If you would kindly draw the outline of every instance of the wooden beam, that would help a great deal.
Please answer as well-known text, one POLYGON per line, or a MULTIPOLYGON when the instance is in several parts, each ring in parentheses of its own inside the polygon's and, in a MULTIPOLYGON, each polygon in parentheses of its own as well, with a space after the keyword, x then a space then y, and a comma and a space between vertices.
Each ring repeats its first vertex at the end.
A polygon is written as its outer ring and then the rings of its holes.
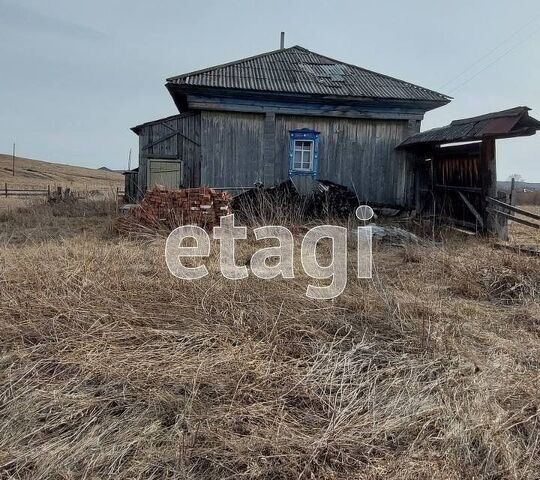
POLYGON ((149 149, 155 145, 156 145, 175 136, 177 132, 173 132, 158 139, 144 146, 143 149, 145 150, 149 149))
POLYGON ((146 159, 155 159, 174 160, 179 160, 179 159, 178 155, 164 154, 149 154, 147 153, 141 156, 146 159))
POLYGON ((493 198, 487 196, 487 201, 493 205, 501 207, 505 209, 536 220, 540 220, 540 215, 536 214, 520 208, 514 206, 493 198))
POLYGON ((460 197, 471 212, 475 217, 483 230, 484 227, 484 222, 481 216, 471 203, 462 192, 458 190, 457 192, 460 197))
POLYGON ((437 188, 447 190, 459 191, 471 193, 482 193, 482 188, 476 187, 454 186, 438 184, 434 186, 437 188))
POLYGON ((497 215, 499 215, 510 220, 533 228, 540 229, 540 224, 532 222, 529 221, 501 211, 488 207, 486 210, 490 213, 497 215))
POLYGON ((274 183, 275 171, 275 165, 276 161, 275 156, 275 134, 276 130, 275 121, 275 114, 272 112, 267 112, 265 115, 264 125, 263 146, 264 172, 263 170, 263 182, 266 187, 272 186, 274 183))
POLYGON ((496 155, 495 138, 487 138, 482 140, 480 151, 480 169, 479 167, 480 182, 482 187, 483 193, 481 200, 481 211, 485 212, 485 219, 484 217, 486 227, 489 232, 498 233, 498 227, 486 212, 487 201, 484 197, 495 197, 497 194, 496 167, 496 155))
POLYGON ((470 222, 463 220, 455 219, 450 217, 435 215, 428 215, 430 216, 426 216, 426 218, 431 218, 438 219, 442 222, 452 225, 459 225, 463 227, 473 229, 471 230, 476 230, 477 226, 475 223, 470 222))
POLYGON ((158 139, 143 147, 143 149, 147 150, 155 145, 160 143, 175 136, 175 135, 179 135, 198 146, 200 146, 200 143, 199 143, 185 135, 179 130, 174 130, 173 132, 158 139))
POLYGON ((365 106, 361 108, 355 106, 342 104, 343 105, 304 103, 290 103, 275 101, 267 101, 239 99, 234 99, 188 95, 189 109, 198 110, 231 111, 240 112, 261 113, 272 112, 279 114, 334 117, 397 120, 423 120, 423 112, 416 110, 409 110, 397 108, 371 108, 365 106))

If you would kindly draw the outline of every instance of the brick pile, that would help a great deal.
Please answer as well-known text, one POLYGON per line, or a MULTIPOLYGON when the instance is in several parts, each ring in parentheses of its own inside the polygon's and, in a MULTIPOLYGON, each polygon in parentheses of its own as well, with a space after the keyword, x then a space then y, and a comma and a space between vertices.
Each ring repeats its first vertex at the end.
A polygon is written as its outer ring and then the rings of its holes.
POLYGON ((155 187, 153 190, 147 191, 141 204, 129 210, 126 216, 120 219, 118 227, 120 231, 171 230, 180 225, 197 225, 209 230, 219 223, 219 218, 230 213, 230 195, 222 191, 217 191, 207 187, 203 187, 183 189, 171 189, 163 187, 155 187))

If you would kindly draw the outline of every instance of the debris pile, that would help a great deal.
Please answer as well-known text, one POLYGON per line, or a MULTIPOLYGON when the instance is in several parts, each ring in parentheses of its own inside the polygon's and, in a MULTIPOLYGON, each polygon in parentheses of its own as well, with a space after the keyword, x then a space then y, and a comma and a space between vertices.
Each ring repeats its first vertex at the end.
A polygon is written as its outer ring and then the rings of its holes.
POLYGON ((416 243, 420 243, 421 241, 419 237, 413 233, 401 228, 393 226, 386 226, 372 225, 372 233, 374 239, 389 243, 396 244, 416 243))
POLYGON ((312 190, 307 194, 301 194, 297 189, 293 181, 289 179, 273 187, 266 188, 260 185, 233 198, 232 207, 238 217, 243 221, 249 223, 255 221, 260 223, 280 221, 288 223, 306 222, 311 220, 332 217, 345 218, 353 213, 359 204, 356 194, 345 186, 325 180, 314 180, 312 190))
POLYGON ((75 194, 71 190, 69 187, 63 188, 58 186, 57 189, 52 191, 48 191, 47 196, 48 203, 69 202, 73 202, 78 199, 75 194))
POLYGON ((119 218, 117 227, 120 232, 135 232, 161 230, 172 230, 180 225, 197 225, 210 230, 219 222, 219 218, 230 213, 230 197, 228 193, 217 191, 207 187, 203 187, 184 189, 172 189, 158 186, 151 190, 147 191, 141 204, 129 209, 124 217, 119 218))
POLYGON ((347 217, 350 213, 354 211, 359 204, 356 194, 345 186, 326 180, 316 180, 316 190, 313 196, 313 210, 321 213, 325 213, 339 217, 347 217))

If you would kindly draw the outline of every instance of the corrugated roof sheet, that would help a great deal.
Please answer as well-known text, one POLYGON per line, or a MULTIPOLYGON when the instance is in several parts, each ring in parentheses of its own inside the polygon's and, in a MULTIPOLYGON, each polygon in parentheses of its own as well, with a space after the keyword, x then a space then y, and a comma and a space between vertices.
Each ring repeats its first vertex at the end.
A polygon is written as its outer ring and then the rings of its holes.
POLYGON ((481 140, 485 137, 496 137, 500 138, 532 134, 540 128, 540 122, 528 115, 529 107, 521 106, 510 109, 470 118, 455 120, 450 125, 432 129, 412 135, 401 143, 397 148, 416 146, 426 144, 440 144, 457 142, 481 140))
POLYGON ((277 50, 252 57, 166 79, 173 84, 298 94, 307 94, 331 96, 381 98, 390 99, 436 101, 446 103, 452 98, 431 90, 400 80, 352 65, 341 62, 310 51, 300 46, 295 46, 290 48, 277 50))

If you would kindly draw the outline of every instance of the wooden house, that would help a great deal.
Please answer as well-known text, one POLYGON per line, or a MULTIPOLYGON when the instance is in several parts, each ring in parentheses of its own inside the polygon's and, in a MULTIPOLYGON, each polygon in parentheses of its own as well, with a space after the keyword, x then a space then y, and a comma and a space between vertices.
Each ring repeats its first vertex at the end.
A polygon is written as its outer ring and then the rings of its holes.
POLYGON ((300 46, 294 46, 169 78, 166 86, 180 114, 138 125, 132 129, 140 138, 138 184, 139 197, 155 184, 179 187, 211 186, 235 191, 253 187, 257 182, 269 187, 291 179, 300 191, 308 191, 314 179, 328 180, 346 186, 355 191, 359 199, 373 205, 414 207, 414 162, 410 151, 395 148, 407 138, 420 131, 420 123, 426 112, 448 103, 450 98, 434 91, 312 52, 300 46))

